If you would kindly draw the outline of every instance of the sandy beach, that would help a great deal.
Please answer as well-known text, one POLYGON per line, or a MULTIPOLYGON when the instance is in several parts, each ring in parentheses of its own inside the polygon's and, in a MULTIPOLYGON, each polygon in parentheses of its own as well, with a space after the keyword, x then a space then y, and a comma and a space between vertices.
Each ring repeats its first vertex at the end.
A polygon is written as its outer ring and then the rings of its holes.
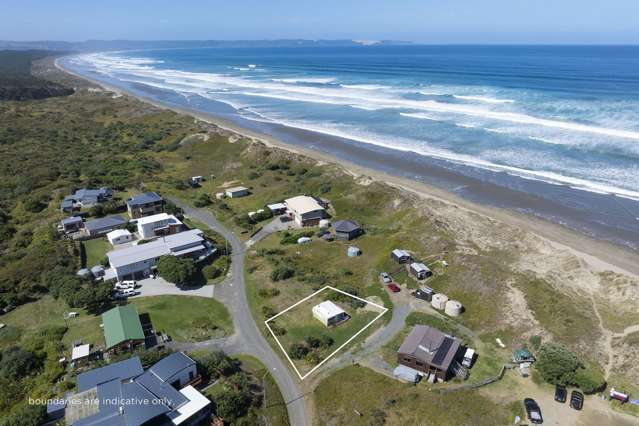
POLYGON ((176 112, 189 115, 228 131, 267 145, 309 157, 319 161, 338 164, 355 177, 381 181, 424 198, 436 199, 516 228, 532 232, 556 249, 570 252, 578 257, 596 272, 611 271, 639 278, 639 253, 621 247, 607 242, 594 239, 553 223, 527 215, 508 210, 483 205, 469 201, 449 192, 425 183, 392 175, 384 172, 361 166, 345 159, 335 157, 319 151, 285 143, 274 137, 241 127, 232 121, 191 109, 164 104, 150 98, 131 93, 120 88, 76 73, 66 68, 56 58, 55 65, 58 69, 94 84, 118 95, 128 95, 159 108, 172 110, 176 112))

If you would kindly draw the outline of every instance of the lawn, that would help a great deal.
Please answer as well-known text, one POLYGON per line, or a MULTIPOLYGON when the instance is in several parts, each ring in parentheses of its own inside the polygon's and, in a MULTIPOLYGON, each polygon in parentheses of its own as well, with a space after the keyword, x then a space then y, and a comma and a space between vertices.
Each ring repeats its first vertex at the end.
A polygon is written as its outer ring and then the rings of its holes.
POLYGON ((320 383, 313 393, 318 418, 322 419, 320 424, 347 424, 351 425, 394 424, 472 425, 504 425, 512 423, 512 406, 495 402, 476 391, 463 391, 443 394, 429 391, 427 387, 405 384, 360 366, 350 366, 334 372, 320 383))
POLYGON ((39 300, 19 307, 2 317, 1 321, 7 325, 0 332, 0 347, 4 347, 19 343, 24 338, 35 332, 52 326, 65 327, 64 313, 71 311, 79 312, 79 316, 75 318, 66 319, 67 330, 62 341, 69 356, 73 341, 80 339, 85 343, 98 344, 104 344, 104 338, 100 326, 101 321, 100 317, 91 315, 80 309, 70 309, 62 300, 55 300, 48 295, 39 300))
POLYGON ((85 256, 84 267, 90 268, 101 263, 105 256, 107 252, 111 250, 112 248, 109 242, 104 238, 98 238, 90 240, 81 242, 85 256))
POLYGON ((277 335, 279 341, 293 361, 299 373, 303 376, 360 331, 384 311, 370 304, 363 307, 356 308, 350 303, 358 300, 327 288, 269 322, 269 326, 277 335), (341 324, 331 327, 327 327, 314 317, 312 313, 312 308, 325 300, 332 300, 330 296, 340 296, 340 300, 334 302, 352 317, 341 324), (291 349, 295 345, 303 345, 309 352, 304 356, 296 357, 291 349), (307 343, 309 337, 327 340, 315 349, 307 343))
POLYGON ((131 299, 129 303, 136 305, 140 313, 148 312, 155 330, 170 335, 174 340, 184 342, 197 342, 232 334, 233 328, 230 316, 224 305, 214 299, 194 296, 172 296, 166 295, 131 299))

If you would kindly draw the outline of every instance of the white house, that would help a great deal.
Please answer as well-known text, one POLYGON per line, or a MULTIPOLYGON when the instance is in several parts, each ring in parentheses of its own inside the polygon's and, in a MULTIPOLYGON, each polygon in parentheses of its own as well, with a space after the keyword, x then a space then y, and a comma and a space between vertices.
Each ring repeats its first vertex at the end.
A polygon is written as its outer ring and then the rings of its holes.
POLYGON ((230 188, 225 191, 226 196, 230 198, 237 198, 249 195, 249 191, 247 187, 239 186, 237 187, 230 188))
POLYGON ((314 226, 318 225, 320 220, 326 217, 326 209, 320 205, 315 198, 307 196, 297 196, 285 200, 284 203, 293 215, 296 222, 301 226, 314 226))
POLYGON ((129 242, 133 240, 133 236, 129 230, 123 229, 118 229, 107 233, 107 238, 111 245, 114 246, 122 244, 129 242))
POLYGON ((321 322, 326 326, 332 326, 340 323, 349 319, 350 317, 345 311, 334 303, 330 301, 325 301, 317 305, 312 308, 312 312, 314 317, 321 322))
POLYGON ((161 256, 169 255, 199 259, 204 256, 208 256, 216 251, 204 238, 202 230, 194 229, 183 232, 162 237, 147 243, 111 251, 107 253, 110 267, 105 273, 105 280, 116 279, 120 281, 130 279, 140 279, 149 276, 161 256))
POLYGON ((140 238, 147 239, 155 238, 157 236, 174 234, 181 231, 183 224, 175 216, 164 213, 143 217, 142 217, 137 220, 137 228, 140 238))

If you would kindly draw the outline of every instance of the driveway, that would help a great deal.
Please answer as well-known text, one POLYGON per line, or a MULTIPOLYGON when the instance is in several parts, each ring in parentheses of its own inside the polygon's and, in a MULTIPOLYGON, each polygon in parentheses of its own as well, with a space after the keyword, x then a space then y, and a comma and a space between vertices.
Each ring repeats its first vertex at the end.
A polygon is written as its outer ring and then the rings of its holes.
POLYGON ((215 288, 215 298, 224 304, 231 313, 235 331, 233 335, 223 341, 217 340, 197 344, 199 348, 219 348, 232 355, 237 354, 249 354, 255 356, 267 367, 277 383, 287 405, 290 423, 295 426, 304 426, 310 424, 299 382, 267 342, 259 330, 249 308, 248 301, 246 296, 244 274, 244 246, 234 233, 221 224, 209 211, 190 207, 180 200, 175 198, 171 198, 172 202, 184 210, 185 215, 206 225, 213 230, 219 233, 230 243, 232 250, 231 258, 232 260, 230 274, 224 282, 215 288))
POLYGON ((299 229, 301 228, 299 224, 293 220, 282 222, 280 219, 281 216, 276 216, 272 221, 267 224, 258 232, 254 235, 246 242, 246 246, 249 247, 261 240, 274 233, 290 229, 299 229))
POLYGON ((191 288, 179 288, 174 284, 170 283, 158 276, 155 279, 151 278, 147 278, 142 280, 138 280, 139 288, 135 289, 141 293, 133 297, 157 296, 164 295, 196 296, 213 298, 215 289, 215 285, 209 285, 191 288))

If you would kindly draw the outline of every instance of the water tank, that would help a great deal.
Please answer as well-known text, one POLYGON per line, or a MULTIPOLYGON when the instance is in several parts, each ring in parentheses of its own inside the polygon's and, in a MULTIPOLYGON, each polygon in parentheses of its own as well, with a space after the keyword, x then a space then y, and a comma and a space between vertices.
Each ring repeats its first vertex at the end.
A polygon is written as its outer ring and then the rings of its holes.
POLYGON ((445 313, 450 316, 455 317, 459 316, 462 312, 463 307, 462 305, 459 301, 453 300, 449 300, 445 305, 445 313))
POLYGON ((434 309, 442 310, 445 309, 448 298, 445 294, 438 293, 432 296, 431 304, 434 309))
POLYGON ((319 222, 319 226, 321 229, 325 229, 329 227, 330 225, 330 221, 326 219, 321 219, 319 222))

